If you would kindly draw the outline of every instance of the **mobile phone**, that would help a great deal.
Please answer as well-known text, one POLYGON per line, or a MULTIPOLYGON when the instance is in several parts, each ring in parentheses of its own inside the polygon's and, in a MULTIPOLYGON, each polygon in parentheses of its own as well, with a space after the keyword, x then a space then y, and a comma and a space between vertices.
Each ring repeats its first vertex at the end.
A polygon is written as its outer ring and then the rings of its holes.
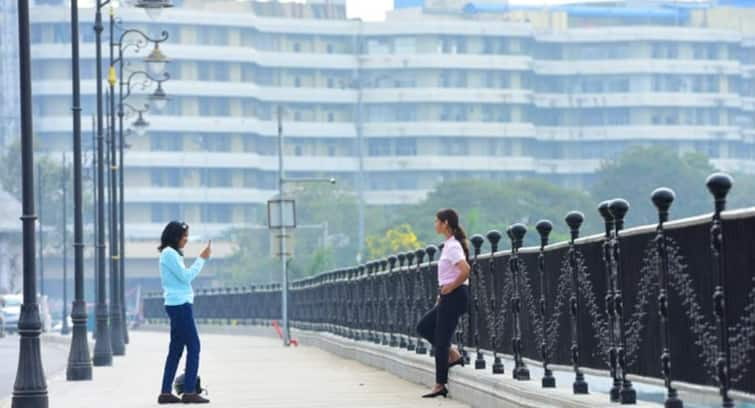
POLYGON ((212 240, 209 240, 207 246, 211 248, 212 244, 212 240))

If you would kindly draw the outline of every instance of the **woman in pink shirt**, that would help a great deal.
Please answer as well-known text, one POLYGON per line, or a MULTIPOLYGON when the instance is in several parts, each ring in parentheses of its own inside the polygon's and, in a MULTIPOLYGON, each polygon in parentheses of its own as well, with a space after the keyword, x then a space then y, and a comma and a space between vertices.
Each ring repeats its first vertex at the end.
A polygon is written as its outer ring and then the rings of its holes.
POLYGON ((467 312, 468 300, 468 282, 470 267, 467 261, 469 253, 466 235, 459 223, 458 214, 452 209, 442 209, 436 213, 435 228, 437 233, 442 234, 445 238, 438 264, 438 274, 439 294, 435 306, 423 316, 417 326, 418 333, 435 347, 436 383, 430 394, 423 395, 423 398, 447 397, 448 391, 446 387, 449 367, 464 363, 459 351, 451 347, 451 340, 460 317, 467 312))

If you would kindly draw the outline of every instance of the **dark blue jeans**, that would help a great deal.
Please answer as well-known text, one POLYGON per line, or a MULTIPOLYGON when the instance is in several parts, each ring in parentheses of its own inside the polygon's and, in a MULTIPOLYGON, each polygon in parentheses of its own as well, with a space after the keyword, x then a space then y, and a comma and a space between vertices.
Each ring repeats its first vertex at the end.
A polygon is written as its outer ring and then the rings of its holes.
POLYGON ((187 352, 185 374, 184 393, 195 393, 199 361, 200 343, 196 326, 194 320, 192 306, 190 303, 186 303, 178 306, 165 306, 166 311, 170 319, 170 341, 169 352, 165 364, 162 385, 162 393, 170 393, 172 383, 175 377, 176 370, 185 346, 187 352))

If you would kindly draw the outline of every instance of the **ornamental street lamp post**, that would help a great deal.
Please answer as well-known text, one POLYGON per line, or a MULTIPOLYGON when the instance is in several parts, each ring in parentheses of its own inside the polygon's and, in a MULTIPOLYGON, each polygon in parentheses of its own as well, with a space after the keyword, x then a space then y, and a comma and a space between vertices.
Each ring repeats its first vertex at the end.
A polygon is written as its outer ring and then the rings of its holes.
POLYGON ((18 0, 19 60, 20 92, 21 144, 22 188, 22 200, 23 214, 21 218, 23 229, 22 237, 23 245, 23 301, 18 325, 19 339, 19 357, 12 399, 12 408, 48 408, 48 396, 46 382, 41 360, 40 345, 41 323, 37 301, 35 267, 35 231, 34 174, 32 110, 30 36, 29 13, 29 1, 18 0))
POLYGON ((73 332, 67 365, 66 376, 68 381, 92 380, 92 364, 87 336, 87 315, 84 288, 84 259, 82 159, 81 109, 80 92, 79 30, 78 7, 78 0, 71 0, 71 27, 73 108, 73 167, 74 201, 74 300, 72 304, 71 317, 73 324, 73 332))

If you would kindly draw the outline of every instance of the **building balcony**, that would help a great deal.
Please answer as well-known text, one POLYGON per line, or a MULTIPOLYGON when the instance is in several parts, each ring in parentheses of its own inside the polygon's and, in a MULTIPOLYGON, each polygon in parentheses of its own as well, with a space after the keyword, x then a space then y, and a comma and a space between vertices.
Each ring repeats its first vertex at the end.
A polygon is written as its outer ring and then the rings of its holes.
MULTIPOLYGON (((164 52, 174 61, 203 61, 216 62, 220 61, 252 63, 267 67, 306 69, 354 70, 357 66, 355 56, 348 54, 301 53, 277 51, 263 51, 250 47, 224 45, 218 46, 177 44, 169 42, 162 47, 164 52)), ((37 60, 70 60, 71 45, 66 43, 45 43, 32 45, 32 59, 37 60)), ((96 57, 94 43, 81 43, 80 59, 92 59, 96 57)), ((127 57, 139 58, 128 53, 127 57)))
MULTIPOLYGON (((244 228, 267 229, 266 226, 260 226, 255 224, 235 223, 198 222, 190 224, 190 233, 188 247, 190 253, 197 254, 208 239, 213 239, 212 258, 223 258, 231 255, 235 247, 228 234, 230 230, 237 228, 244 228)), ((152 257, 156 259, 158 255, 156 249, 159 244, 162 230, 170 220, 158 223, 144 222, 126 222, 124 232, 126 240, 126 253, 129 257, 144 258, 152 257)))
MULTIPOLYGON (((363 127, 364 137, 515 137, 519 138, 534 137, 535 129, 533 124, 526 122, 517 123, 505 122, 474 122, 415 121, 411 122, 364 122, 363 127)), ((277 125, 276 121, 262 120, 252 117, 222 117, 176 116, 161 115, 149 117, 150 131, 162 132, 209 133, 230 133, 255 134, 270 137, 277 137, 277 125)), ((332 139, 356 138, 356 131, 354 122, 298 122, 284 121, 284 137, 332 139)), ((66 133, 73 131, 70 116, 42 116, 35 119, 35 131, 44 132, 66 133)))
POLYGON ((531 71, 534 63, 532 56, 514 55, 468 54, 427 53, 414 53, 412 54, 372 54, 360 55, 360 68, 368 72, 371 69, 395 69, 399 70, 406 69, 477 69, 503 71, 531 71))
POLYGON ((534 64, 534 72, 539 75, 611 75, 634 74, 666 74, 687 75, 692 74, 741 75, 741 66, 739 62, 734 60, 693 60, 671 59, 647 59, 637 58, 632 59, 584 60, 549 60, 537 60, 534 64))
POLYGON ((250 188, 229 187, 225 188, 211 187, 160 187, 127 185, 125 191, 125 202, 130 204, 143 203, 194 203, 257 204, 266 203, 268 199, 278 192, 274 190, 265 190, 250 188))
POLYGON ((519 138, 535 137, 535 128, 533 124, 526 122, 517 123, 505 122, 464 122, 418 121, 416 122, 367 122, 363 125, 364 137, 451 137, 455 138, 474 137, 491 137, 500 138, 504 137, 519 138))
MULTIPOLYGON (((173 79, 164 85, 171 96, 227 97, 232 98, 250 98, 273 103, 306 103, 327 105, 332 104, 355 104, 357 99, 355 90, 348 89, 317 87, 306 87, 262 86, 248 82, 214 81, 196 81, 178 80, 173 79)), ((33 91, 35 96, 70 96, 70 80, 38 80, 33 82, 33 91)), ((96 91, 96 80, 82 80, 81 85, 82 96, 95 95, 96 91)), ((133 94, 138 95, 144 94, 137 89, 133 94)))
POLYGON ((614 27, 576 28, 539 33, 535 35, 536 41, 551 43, 597 43, 642 41, 689 42, 720 43, 724 42, 735 43, 743 41, 741 34, 732 30, 723 30, 706 28, 680 27, 644 26, 640 29, 630 26, 616 26, 614 27))
MULTIPOLYGON (((148 117, 150 124, 149 131, 197 133, 209 134, 214 133, 231 133, 256 134, 271 137, 277 137, 277 122, 268 120, 262 120, 253 117, 209 116, 178 116, 161 115, 148 117)), ((284 121, 284 127, 285 137, 332 139, 352 138, 356 135, 353 122, 326 122, 284 121)), ((42 116, 35 120, 35 131, 42 132, 70 132, 72 128, 71 116, 42 116)))
MULTIPOLYGON (((217 168, 256 169, 266 171, 278 171, 278 160, 277 155, 261 155, 254 153, 183 151, 178 152, 156 151, 129 151, 124 158, 126 168, 156 168, 160 167, 183 168, 217 168)), ((356 157, 304 156, 284 156, 285 167, 287 171, 324 172, 332 172, 355 171, 357 167, 357 161, 356 157)))
POLYGON ((368 88, 363 90, 363 103, 384 103, 388 104, 397 103, 492 103, 517 104, 530 104, 533 96, 532 90, 518 89, 503 89, 434 87, 432 88, 368 88))
POLYGON ((546 108, 599 108, 622 107, 714 107, 741 108, 743 104, 742 98, 737 94, 703 93, 679 92, 675 93, 669 92, 648 92, 604 93, 579 93, 571 94, 539 93, 534 96, 534 103, 537 107, 546 108))
POLYGON ((741 129, 737 127, 721 126, 696 126, 674 125, 659 126, 647 125, 608 125, 606 126, 562 127, 552 127, 538 126, 536 130, 538 140, 547 141, 611 141, 644 140, 648 141, 655 140, 659 141, 666 140, 713 140, 717 141, 726 140, 738 141, 742 139, 741 129))

